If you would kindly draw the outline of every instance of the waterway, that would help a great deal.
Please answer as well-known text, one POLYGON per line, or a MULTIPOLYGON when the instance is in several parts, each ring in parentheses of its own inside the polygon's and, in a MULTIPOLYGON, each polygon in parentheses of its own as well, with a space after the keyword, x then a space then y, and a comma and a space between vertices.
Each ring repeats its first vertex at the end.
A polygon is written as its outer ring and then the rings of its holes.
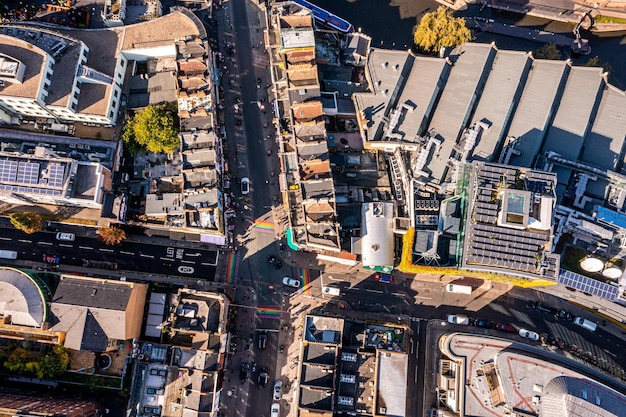
MULTIPOLYGON (((372 46, 393 49, 409 49, 412 44, 412 33, 418 18, 440 6, 435 0, 310 0, 315 4, 347 20, 358 29, 373 37, 372 46)), ((569 48, 561 49, 563 58, 571 58, 576 65, 584 65, 590 58, 598 56, 600 65, 608 64, 610 68, 609 81, 619 88, 626 89, 626 37, 626 33, 621 33, 620 36, 599 37, 582 30, 580 35, 589 40, 592 50, 590 56, 580 57, 572 56, 569 48)), ((554 22, 529 16, 522 16, 486 8, 480 13, 480 6, 473 5, 463 12, 458 12, 459 17, 479 16, 496 19, 496 21, 565 34, 572 37, 572 25, 560 22, 554 22)), ((490 33, 477 33, 476 42, 488 43, 494 41, 499 48, 516 50, 533 51, 540 47, 540 43, 533 42, 490 33)))

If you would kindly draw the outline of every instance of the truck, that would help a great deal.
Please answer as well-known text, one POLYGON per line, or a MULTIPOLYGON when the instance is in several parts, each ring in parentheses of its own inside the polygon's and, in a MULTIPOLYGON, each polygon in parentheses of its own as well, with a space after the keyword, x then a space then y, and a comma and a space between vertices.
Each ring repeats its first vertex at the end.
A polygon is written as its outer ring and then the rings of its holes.
POLYGON ((0 258, 7 259, 16 259, 17 257, 17 253, 16 251, 8 250, 0 250, 0 258))

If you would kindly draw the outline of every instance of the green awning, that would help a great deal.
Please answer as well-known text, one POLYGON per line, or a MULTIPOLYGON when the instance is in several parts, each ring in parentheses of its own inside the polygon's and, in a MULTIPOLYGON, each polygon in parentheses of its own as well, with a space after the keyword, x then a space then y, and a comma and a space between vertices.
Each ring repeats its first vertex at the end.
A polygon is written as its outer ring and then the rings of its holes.
POLYGON ((286 232, 287 243, 290 248, 295 251, 299 251, 299 247, 295 242, 294 236, 292 228, 288 228, 287 227, 286 232))
POLYGON ((393 271, 393 267, 389 266, 363 266, 363 269, 373 270, 373 271, 385 273, 390 273, 393 271))

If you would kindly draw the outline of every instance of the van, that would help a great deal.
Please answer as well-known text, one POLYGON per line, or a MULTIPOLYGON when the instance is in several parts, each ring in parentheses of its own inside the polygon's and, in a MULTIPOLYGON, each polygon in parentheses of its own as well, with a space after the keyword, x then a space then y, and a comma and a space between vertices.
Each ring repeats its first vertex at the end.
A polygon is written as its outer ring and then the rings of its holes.
POLYGON ((336 296, 340 296, 341 293, 339 288, 329 287, 324 286, 322 289, 322 293, 325 294, 336 296))
POLYGON ((444 289, 448 292, 468 295, 472 293, 472 287, 463 285, 453 284, 447 284, 444 289))
POLYGON ((597 324, 593 322, 582 317, 575 317, 574 319, 574 323, 590 331, 595 331, 597 327, 597 324))

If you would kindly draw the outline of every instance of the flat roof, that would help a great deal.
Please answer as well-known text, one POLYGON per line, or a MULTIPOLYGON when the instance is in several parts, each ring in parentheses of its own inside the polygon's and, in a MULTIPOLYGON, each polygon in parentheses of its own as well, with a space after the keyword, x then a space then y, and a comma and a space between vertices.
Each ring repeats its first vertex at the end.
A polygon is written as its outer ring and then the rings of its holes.
POLYGON ((626 117, 624 117, 624 109, 626 109, 626 93, 608 84, 602 92, 602 96, 594 122, 583 144, 584 149, 581 160, 608 170, 616 170, 620 162, 620 157, 626 134, 626 117))
POLYGON ((553 151, 568 159, 575 160, 579 158, 584 138, 595 106, 604 83, 602 75, 603 68, 573 66, 570 70, 564 90, 560 100, 558 108, 546 137, 544 145, 544 151, 553 151))
POLYGON ((489 123, 489 129, 483 132, 478 142, 472 152, 472 159, 487 161, 497 160, 499 155, 495 154, 498 150, 498 146, 504 138, 506 125, 512 111, 517 103, 516 97, 520 92, 523 84, 521 80, 525 79, 526 74, 530 67, 531 61, 528 53, 515 51, 498 51, 484 89, 472 120, 472 124, 483 121, 489 123))
POLYGON ((467 119, 476 95, 476 91, 480 88, 479 84, 483 78, 485 70, 497 52, 493 45, 469 44, 460 45, 454 52, 457 58, 450 72, 446 86, 442 94, 428 129, 435 129, 437 133, 437 138, 442 141, 439 151, 435 154, 427 165, 433 178, 443 182, 448 160, 467 119))
POLYGON ((361 213, 362 218, 361 223, 361 252, 363 265, 368 266, 393 266, 394 260, 394 237, 393 228, 394 210, 395 204, 392 202, 373 202, 362 204, 361 213))
POLYGON ((567 65, 564 61, 535 60, 529 73, 524 90, 518 104, 507 135, 518 138, 514 146, 521 154, 512 156, 509 162, 514 165, 530 167, 543 141, 544 131, 551 115, 551 109, 556 98, 567 65))
POLYGON ((376 392, 375 415, 384 415, 390 417, 403 417, 406 415, 407 397, 408 355, 401 353, 382 351, 378 351, 377 356, 377 371, 376 392), (385 408, 386 412, 380 412, 381 408, 385 408))
POLYGON ((2 53, 12 58, 20 61, 25 67, 24 79, 22 83, 7 83, 2 87, 0 87, 0 95, 7 96, 33 98, 37 98, 40 86, 41 78, 45 73, 44 69, 45 59, 47 55, 43 50, 27 42, 16 37, 0 34, 0 49, 2 53))

